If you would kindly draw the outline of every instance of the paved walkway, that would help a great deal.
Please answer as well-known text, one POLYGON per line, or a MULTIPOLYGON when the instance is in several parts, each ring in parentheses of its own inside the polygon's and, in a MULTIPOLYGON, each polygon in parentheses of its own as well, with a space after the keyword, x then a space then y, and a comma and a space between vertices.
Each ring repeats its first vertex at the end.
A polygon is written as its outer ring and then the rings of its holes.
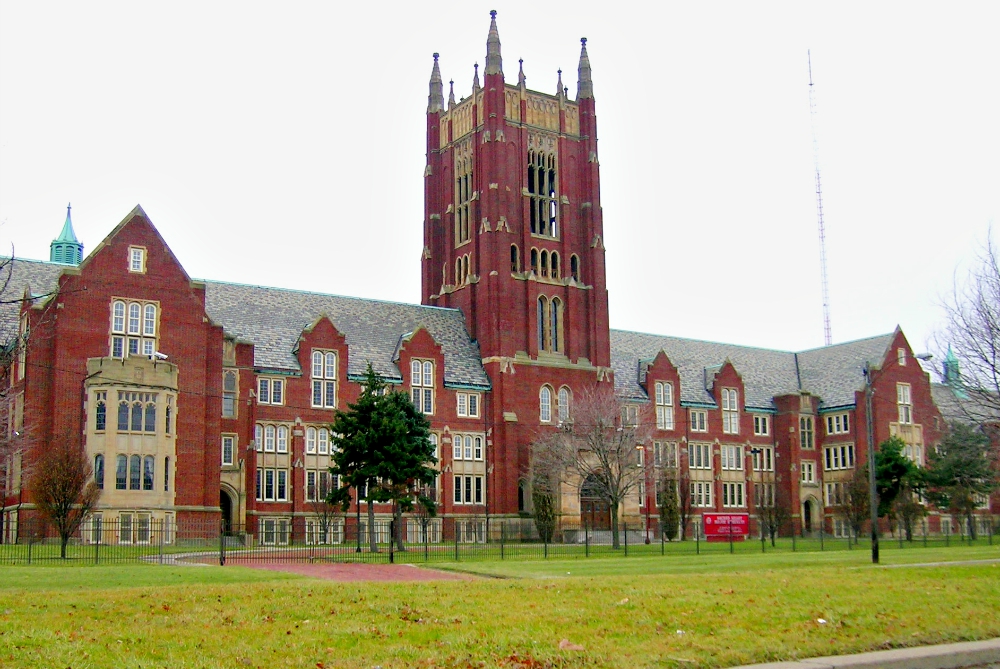
POLYGON ((974 669, 1000 669, 1000 638, 984 641, 968 642, 883 651, 849 655, 814 658, 796 661, 748 665, 739 669, 820 669, 974 669))

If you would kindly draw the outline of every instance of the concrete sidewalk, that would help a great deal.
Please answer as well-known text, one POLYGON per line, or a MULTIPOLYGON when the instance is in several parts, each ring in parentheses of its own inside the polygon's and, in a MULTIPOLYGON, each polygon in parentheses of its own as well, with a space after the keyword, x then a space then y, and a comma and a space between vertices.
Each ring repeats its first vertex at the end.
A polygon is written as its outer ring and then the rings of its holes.
POLYGON ((849 655, 814 658, 794 661, 747 665, 733 669, 822 669, 838 669, 842 668, 863 669, 949 669, 1000 666, 1000 638, 984 641, 968 642, 909 648, 849 655))

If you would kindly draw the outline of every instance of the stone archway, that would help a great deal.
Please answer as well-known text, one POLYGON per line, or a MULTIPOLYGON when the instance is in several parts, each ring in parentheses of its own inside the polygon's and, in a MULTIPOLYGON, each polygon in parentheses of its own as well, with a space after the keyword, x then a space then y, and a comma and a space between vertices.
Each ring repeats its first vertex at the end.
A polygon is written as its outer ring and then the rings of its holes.
POLYGON ((611 530, 611 512, 610 505, 602 494, 601 484, 591 475, 583 484, 580 489, 581 524, 593 530, 611 530))
POLYGON ((802 513, 802 534, 804 536, 813 532, 813 527, 816 519, 815 516, 815 505, 811 497, 803 502, 802 513))

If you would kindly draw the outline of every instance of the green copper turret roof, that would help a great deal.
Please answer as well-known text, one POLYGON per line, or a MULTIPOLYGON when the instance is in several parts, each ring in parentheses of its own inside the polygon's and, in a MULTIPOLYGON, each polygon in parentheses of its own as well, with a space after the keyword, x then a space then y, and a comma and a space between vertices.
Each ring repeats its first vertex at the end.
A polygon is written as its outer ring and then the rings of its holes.
POLYGON ((50 262, 55 262, 65 264, 78 265, 82 260, 83 245, 78 240, 73 229, 71 217, 71 205, 68 204, 65 222, 60 235, 50 243, 50 262))
POLYGON ((58 243, 61 242, 78 243, 78 240, 74 232, 71 217, 71 204, 67 204, 67 213, 64 225, 58 238, 54 241, 58 243))

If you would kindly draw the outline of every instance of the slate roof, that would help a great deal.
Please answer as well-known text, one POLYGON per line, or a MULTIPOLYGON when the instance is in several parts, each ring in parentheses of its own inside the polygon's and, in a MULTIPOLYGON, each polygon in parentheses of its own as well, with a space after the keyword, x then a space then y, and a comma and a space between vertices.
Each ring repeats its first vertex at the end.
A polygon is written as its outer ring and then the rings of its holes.
POLYGON ((323 315, 328 316, 338 331, 344 335, 349 347, 348 375, 362 375, 369 360, 377 372, 387 378, 401 380, 403 376, 393 360, 401 338, 423 326, 442 348, 445 360, 444 380, 446 384, 490 388, 490 381, 482 365, 478 344, 469 337, 462 312, 458 310, 265 287, 206 281, 206 310, 213 321, 223 326, 226 332, 240 340, 253 343, 255 347, 255 366, 260 368, 299 371, 299 365, 293 353, 302 331, 323 315))
MULTIPOLYGON (((389 379, 402 380, 403 376, 394 361, 402 337, 423 326, 441 347, 445 358, 444 382, 452 386, 469 386, 486 389, 491 385, 482 364, 478 344, 470 338, 460 310, 312 293, 283 289, 204 281, 206 289, 206 310, 210 318, 239 340, 255 344, 255 366, 265 369, 301 371, 293 352, 304 329, 326 314, 346 338, 349 348, 348 375, 363 375, 369 359, 377 372, 389 379)), ((0 287, 13 270, 13 278, 0 295, 0 345, 17 336, 19 301, 27 285, 35 296, 57 289, 59 277, 66 265, 41 261, 16 259, 0 269, 0 287)))
POLYGON ((984 401, 987 398, 978 398, 972 393, 957 389, 947 384, 937 383, 931 383, 931 390, 932 398, 947 422, 958 422, 972 424, 1000 421, 1000 403, 995 396, 991 396, 993 406, 984 401))
POLYGON ((67 265, 42 261, 16 259, 0 256, 0 287, 4 288, 0 294, 0 344, 5 344, 17 336, 20 307, 20 300, 24 295, 25 287, 29 288, 32 295, 44 295, 55 291, 58 286, 58 279, 67 265))
POLYGON ((716 405, 708 389, 711 385, 712 374, 729 359, 742 378, 745 388, 745 403, 748 408, 773 409, 773 396, 807 391, 821 397, 821 408, 854 404, 854 391, 863 388, 862 368, 865 362, 880 363, 893 339, 893 333, 797 353, 625 331, 611 330, 611 354, 617 392, 630 399, 643 400, 649 399, 639 382, 644 381, 647 365, 662 349, 678 369, 681 379, 680 402, 716 405))

